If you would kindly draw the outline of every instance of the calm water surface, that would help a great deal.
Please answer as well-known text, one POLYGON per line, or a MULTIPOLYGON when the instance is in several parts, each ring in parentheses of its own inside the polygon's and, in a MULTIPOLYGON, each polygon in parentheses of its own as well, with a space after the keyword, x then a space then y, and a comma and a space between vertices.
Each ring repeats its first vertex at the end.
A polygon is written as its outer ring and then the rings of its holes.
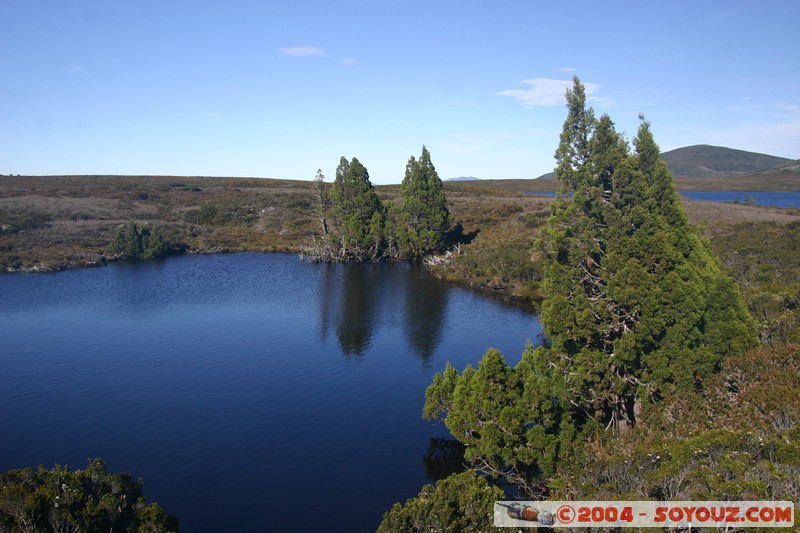
POLYGON ((757 205, 762 206, 769 206, 785 208, 800 208, 800 191, 780 192, 758 191, 743 192, 725 191, 681 191, 680 194, 688 199, 697 201, 739 203, 753 202, 757 205))
MULTIPOLYGON (((775 192, 767 191, 679 191, 680 195, 691 200, 698 201, 728 203, 741 203, 752 202, 756 205, 761 206, 768 206, 786 208, 800 208, 800 191, 775 192)), ((556 192, 531 192, 526 194, 552 197, 556 196, 556 192)))
POLYGON ((144 477, 147 497, 181 518, 182 531, 373 531, 393 502, 413 497, 428 480, 424 458, 433 438, 448 436, 445 428, 420 419, 425 387, 449 359, 458 369, 478 361, 488 347, 499 347, 512 365, 518 361, 527 338, 536 342, 542 330, 529 309, 507 305, 443 283, 417 268, 388 265, 324 265, 303 263, 288 255, 239 254, 181 257, 162 262, 123 264, 51 274, 0 275, 0 470, 29 466, 67 464, 83 469, 88 457, 105 457, 111 469, 144 477))

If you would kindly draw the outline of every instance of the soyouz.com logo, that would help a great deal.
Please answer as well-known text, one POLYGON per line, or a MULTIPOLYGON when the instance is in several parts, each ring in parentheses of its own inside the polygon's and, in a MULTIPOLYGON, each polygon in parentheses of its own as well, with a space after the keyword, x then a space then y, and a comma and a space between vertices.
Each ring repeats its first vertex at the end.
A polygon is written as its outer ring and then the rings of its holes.
POLYGON ((794 523, 794 503, 789 501, 673 501, 667 502, 633 501, 497 501, 494 507, 494 527, 554 527, 567 528, 590 527, 695 527, 791 527, 794 523))

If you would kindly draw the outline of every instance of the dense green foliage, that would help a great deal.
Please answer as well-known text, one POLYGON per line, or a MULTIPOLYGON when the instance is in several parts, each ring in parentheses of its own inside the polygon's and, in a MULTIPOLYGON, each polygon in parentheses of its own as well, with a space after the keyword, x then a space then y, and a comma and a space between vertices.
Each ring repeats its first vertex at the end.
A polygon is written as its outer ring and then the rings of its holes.
POLYGON ((633 426, 642 400, 657 400, 674 388, 685 392, 701 387, 704 380, 718 369, 723 358, 757 346, 756 328, 733 281, 723 273, 710 247, 689 224, 678 195, 647 122, 643 122, 633 143, 636 150, 632 155, 622 136, 615 131, 611 119, 605 115, 596 121, 591 110, 586 111, 583 86, 576 79, 575 88, 567 93, 569 113, 556 157, 558 161, 556 175, 572 198, 557 198, 543 238, 544 264, 542 323, 555 355, 554 363, 566 385, 574 418, 594 418, 604 424, 633 426))
POLYGON ((178 531, 178 519, 167 514, 155 503, 147 504, 143 495, 141 480, 133 480, 129 474, 111 474, 101 459, 90 460, 85 470, 72 471, 67 467, 56 466, 50 470, 40 467, 36 470, 28 468, 0 473, 0 531, 19 532, 68 532, 95 533, 114 531, 133 533, 162 533, 178 531))
POLYGON ((502 531, 502 529, 492 527, 494 501, 502 499, 503 495, 501 490, 488 484, 485 478, 478 476, 471 472, 463 472, 438 481, 435 486, 425 485, 418 496, 407 501, 405 505, 395 504, 391 510, 386 513, 378 529, 378 533, 396 533, 400 532, 419 533, 437 532, 443 533, 502 531))
POLYGON ((643 122, 633 143, 633 153, 608 116, 595 119, 592 109, 586 109, 584 88, 577 79, 567 95, 569 112, 556 156, 562 189, 542 234, 543 289, 542 322, 549 341, 545 348, 528 346, 517 366, 509 366, 497 350, 489 349, 476 369, 469 365, 461 374, 448 364, 427 389, 423 417, 443 420, 456 440, 466 446, 464 456, 474 469, 513 485, 527 498, 552 497, 559 499, 790 499, 798 497, 800 405, 780 401, 800 384, 797 347, 789 347, 786 352, 747 352, 758 345, 758 333, 737 286, 724 274, 709 245, 690 224, 647 122, 643 122))
POLYGON ((355 158, 350 161, 342 157, 336 171, 336 177, 330 189, 326 190, 323 183, 324 177, 319 170, 314 180, 316 188, 316 212, 321 222, 322 238, 312 254, 321 260, 344 261, 356 261, 401 260, 418 261, 431 254, 440 251, 452 223, 441 181, 431 161, 429 152, 424 147, 420 159, 410 158, 406 168, 406 175, 400 188, 400 204, 386 207, 378 197, 370 181, 367 169, 355 158))
POLYGON ((383 230, 385 211, 370 181, 367 169, 354 157, 351 162, 342 157, 336 171, 336 177, 328 194, 331 212, 330 218, 331 228, 329 237, 336 255, 334 259, 342 261, 356 261, 375 260, 379 258, 383 248, 383 230))
POLYGON ((448 209, 442 183, 431 161, 429 151, 423 146, 421 157, 417 160, 412 156, 408 162, 401 188, 401 202, 392 225, 390 235, 396 243, 400 257, 410 260, 419 260, 440 250, 453 221, 448 209))
POLYGON ((541 494, 540 480, 554 473, 562 440, 574 435, 574 427, 557 399, 560 395, 548 373, 546 352, 543 348, 535 349, 529 344, 516 368, 509 367, 501 354, 495 349, 488 350, 476 370, 470 365, 460 374, 448 363, 444 372, 436 374, 426 393, 423 417, 427 419, 443 419, 453 436, 466 446, 465 457, 476 469, 497 478, 504 478, 515 485, 529 497, 535 497, 541 494))
POLYGON ((131 221, 124 232, 120 228, 116 231, 112 245, 112 252, 115 256, 126 259, 154 259, 166 256, 170 253, 170 246, 163 237, 159 226, 155 225, 152 230, 146 225, 141 227, 133 221, 131 221))

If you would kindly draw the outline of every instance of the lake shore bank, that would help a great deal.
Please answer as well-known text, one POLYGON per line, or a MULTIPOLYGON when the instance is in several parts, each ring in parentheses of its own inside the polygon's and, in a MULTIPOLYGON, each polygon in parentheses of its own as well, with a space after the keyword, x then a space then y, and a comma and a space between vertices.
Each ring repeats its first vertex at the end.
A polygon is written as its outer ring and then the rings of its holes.
MULTIPOLYGON (((309 181, 235 178, 147 176, 86 176, 4 177, 0 177, 0 271, 6 273, 58 271, 73 268, 102 266, 115 261, 110 249, 115 232, 132 221, 159 227, 168 241, 181 244, 190 253, 277 252, 304 255, 321 233, 314 205, 314 183, 309 181)), ((491 183, 485 182, 446 182, 445 189, 454 219, 460 224, 461 244, 429 262, 428 269, 447 281, 506 299, 537 303, 540 297, 539 284, 541 276, 535 243, 549 213, 552 198, 527 195, 516 190, 520 183, 491 183)), ((697 224, 713 244, 742 231, 758 233, 765 224, 780 227, 800 221, 800 210, 683 200, 693 224, 697 224)), ((399 194, 399 185, 377 186, 382 201, 394 202, 399 194)))

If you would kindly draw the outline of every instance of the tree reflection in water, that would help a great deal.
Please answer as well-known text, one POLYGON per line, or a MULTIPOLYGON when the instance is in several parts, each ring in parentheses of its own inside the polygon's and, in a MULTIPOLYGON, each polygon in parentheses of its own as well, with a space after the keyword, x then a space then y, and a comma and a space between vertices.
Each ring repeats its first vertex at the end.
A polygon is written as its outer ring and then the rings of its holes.
POLYGON ((377 309, 377 302, 380 297, 382 275, 368 265, 357 264, 353 265, 345 265, 342 281, 341 305, 336 329, 336 333, 343 353, 347 356, 355 355, 362 356, 371 342, 377 309))
POLYGON ((397 321, 402 324, 409 351, 421 359, 426 366, 430 365, 441 339, 446 316, 450 287, 418 266, 377 264, 323 264, 320 280, 320 336, 326 338, 333 327, 341 350, 345 356, 363 356, 370 347, 376 328, 384 322, 397 321))
POLYGON ((436 349, 440 341, 447 309, 449 288, 444 282, 435 278, 421 267, 413 267, 406 285, 405 308, 405 333, 412 351, 421 359, 426 366, 430 366, 436 349))
POLYGON ((467 469, 464 457, 464 453, 465 447, 455 439, 435 437, 430 440, 428 450, 423 459, 425 467, 426 476, 432 483, 445 478, 452 474, 461 472, 467 469))

